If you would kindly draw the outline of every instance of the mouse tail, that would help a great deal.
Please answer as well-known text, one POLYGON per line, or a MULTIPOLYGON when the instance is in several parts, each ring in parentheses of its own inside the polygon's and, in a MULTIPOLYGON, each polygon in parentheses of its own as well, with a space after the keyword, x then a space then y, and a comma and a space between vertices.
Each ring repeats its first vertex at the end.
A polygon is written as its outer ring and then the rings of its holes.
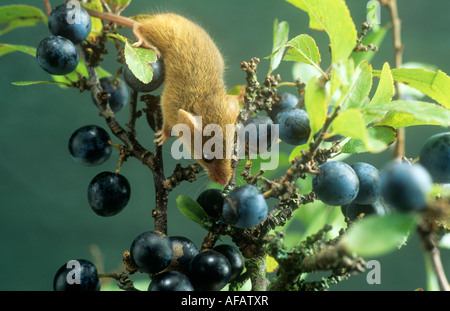
POLYGON ((128 27, 133 28, 133 26, 135 22, 133 19, 117 15, 104 12, 95 11, 87 8, 84 8, 90 16, 98 18, 102 20, 103 20, 115 23, 128 27))

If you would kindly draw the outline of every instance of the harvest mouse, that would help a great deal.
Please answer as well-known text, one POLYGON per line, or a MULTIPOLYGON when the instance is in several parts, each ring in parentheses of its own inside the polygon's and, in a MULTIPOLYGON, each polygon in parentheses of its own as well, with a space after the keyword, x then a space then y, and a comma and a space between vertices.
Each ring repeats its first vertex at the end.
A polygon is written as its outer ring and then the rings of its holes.
MULTIPOLYGON (((239 106, 234 97, 227 95, 223 77, 224 71, 224 62, 220 51, 205 30, 193 22, 179 15, 171 13, 156 14, 137 21, 121 16, 85 9, 92 16, 133 28, 133 32, 137 42, 133 45, 153 49, 158 57, 163 58, 165 69, 165 84, 161 97, 161 103, 163 119, 162 129, 155 134, 157 144, 161 145, 170 137, 173 126, 177 124, 185 124, 189 127, 191 136, 189 149, 192 156, 194 152, 194 131, 203 133, 203 129, 210 124, 216 124, 222 129, 223 157, 214 157, 202 151, 201 157, 195 157, 198 162, 207 172, 209 179, 221 185, 226 185, 231 177, 232 173, 231 162, 231 154, 226 152, 234 141, 234 124, 239 113, 239 106), (197 115, 202 117, 200 123, 197 115), (226 127, 227 123, 233 126, 226 127)), ((202 148, 209 138, 202 135, 202 148)))

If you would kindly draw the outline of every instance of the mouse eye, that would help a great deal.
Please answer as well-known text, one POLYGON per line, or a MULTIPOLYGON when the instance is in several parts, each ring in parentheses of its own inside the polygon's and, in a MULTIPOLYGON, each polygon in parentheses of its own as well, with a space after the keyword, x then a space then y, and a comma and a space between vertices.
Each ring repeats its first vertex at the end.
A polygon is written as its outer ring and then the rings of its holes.
POLYGON ((214 160, 214 156, 212 154, 208 153, 204 153, 202 157, 203 161, 207 162, 205 163, 210 163, 214 160))

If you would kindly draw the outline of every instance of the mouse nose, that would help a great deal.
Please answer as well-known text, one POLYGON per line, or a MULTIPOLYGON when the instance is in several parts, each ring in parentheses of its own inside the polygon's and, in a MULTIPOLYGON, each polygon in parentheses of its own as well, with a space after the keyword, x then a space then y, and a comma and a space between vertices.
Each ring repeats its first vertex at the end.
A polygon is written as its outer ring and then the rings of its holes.
POLYGON ((211 174, 210 179, 216 183, 220 184, 222 186, 226 186, 229 180, 225 174, 220 174, 221 173, 217 174, 211 174))
POLYGON ((217 180, 216 182, 222 186, 226 186, 228 182, 228 180, 224 177, 226 176, 222 176, 225 178, 219 178, 215 179, 217 180))

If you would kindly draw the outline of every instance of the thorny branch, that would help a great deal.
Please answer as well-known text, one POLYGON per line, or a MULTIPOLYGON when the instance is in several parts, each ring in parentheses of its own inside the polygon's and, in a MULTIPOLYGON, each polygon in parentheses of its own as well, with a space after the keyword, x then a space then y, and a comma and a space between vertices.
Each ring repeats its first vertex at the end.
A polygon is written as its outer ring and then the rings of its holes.
POLYGON ((267 237, 268 243, 267 249, 269 254, 276 259, 279 264, 277 274, 277 278, 273 280, 270 286, 270 290, 323 290, 328 288, 330 284, 335 284, 347 278, 354 273, 363 272, 366 266, 365 261, 359 257, 353 257, 349 254, 344 246, 339 242, 344 233, 342 230, 340 234, 335 240, 325 241, 326 234, 333 228, 327 225, 317 233, 309 237, 299 245, 288 252, 283 245, 284 233, 278 232, 267 237), (313 273, 319 271, 327 271, 331 269, 331 274, 320 281, 315 281, 309 282, 300 277, 306 273, 313 273))

